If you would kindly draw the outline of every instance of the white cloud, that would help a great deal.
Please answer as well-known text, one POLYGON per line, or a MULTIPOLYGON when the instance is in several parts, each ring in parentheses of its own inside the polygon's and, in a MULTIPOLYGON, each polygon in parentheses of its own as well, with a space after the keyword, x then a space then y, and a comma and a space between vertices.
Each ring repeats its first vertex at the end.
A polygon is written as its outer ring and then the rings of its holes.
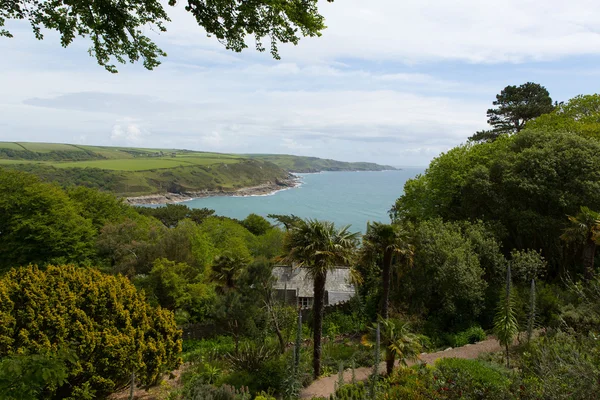
POLYGON ((134 145, 138 145, 144 143, 144 137, 149 135, 149 132, 142 128, 138 122, 132 119, 126 118, 114 124, 111 130, 110 139, 113 144, 134 145))
MULTIPOLYGON (((17 39, 1 39, 4 61, 0 66, 0 140, 34 140, 182 148, 234 152, 286 152, 349 160, 377 161, 398 165, 423 165, 437 154, 464 141, 472 132, 485 127, 485 112, 497 92, 507 84, 517 84, 540 77, 561 78, 561 84, 568 87, 578 74, 558 74, 564 66, 549 60, 584 55, 600 56, 600 36, 597 30, 600 8, 588 0, 557 1, 507 0, 498 4, 473 0, 441 1, 346 0, 333 3, 322 1, 321 8, 329 27, 320 38, 303 39, 298 46, 282 46, 283 62, 273 62, 267 53, 257 53, 251 47, 240 55, 226 50, 213 38, 208 38, 181 5, 167 9, 173 21, 157 41, 170 56, 156 71, 144 71, 141 66, 122 65, 117 76, 107 73, 86 55, 87 43, 79 39, 67 49, 61 49, 55 35, 41 42, 31 39, 30 28, 22 24, 17 39)), ((597 62, 576 67, 598 75, 597 62)), ((581 80, 578 90, 589 90, 589 77, 581 80)))

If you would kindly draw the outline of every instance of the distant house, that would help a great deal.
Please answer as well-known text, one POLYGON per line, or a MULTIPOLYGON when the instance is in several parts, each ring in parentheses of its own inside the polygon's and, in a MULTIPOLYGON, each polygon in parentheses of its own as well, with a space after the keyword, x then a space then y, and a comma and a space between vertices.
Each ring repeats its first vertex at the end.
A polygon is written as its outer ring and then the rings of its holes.
MULTIPOLYGON (((275 266, 273 269, 273 275, 276 279, 274 286, 275 295, 278 300, 294 306, 300 306, 303 308, 308 308, 312 307, 314 300, 313 281, 305 268, 293 268, 290 266, 275 266)), ((355 291, 354 286, 350 284, 350 269, 347 267, 336 267, 327 273, 327 277, 325 291, 325 305, 332 305, 347 301, 354 295, 355 291)))

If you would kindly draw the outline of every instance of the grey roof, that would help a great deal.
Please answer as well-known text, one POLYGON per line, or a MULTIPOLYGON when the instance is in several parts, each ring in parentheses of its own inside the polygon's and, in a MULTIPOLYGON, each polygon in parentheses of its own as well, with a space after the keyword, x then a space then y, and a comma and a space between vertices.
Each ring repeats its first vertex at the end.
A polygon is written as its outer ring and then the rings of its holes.
MULTIPOLYGON (((298 289, 298 297, 313 297, 313 282, 305 268, 293 268, 289 266, 275 266, 273 269, 273 275, 278 280, 274 285, 274 289, 298 289)), ((350 284, 350 269, 347 267, 336 267, 327 273, 327 277, 325 290, 331 293, 343 293, 354 294, 354 286, 350 284)))

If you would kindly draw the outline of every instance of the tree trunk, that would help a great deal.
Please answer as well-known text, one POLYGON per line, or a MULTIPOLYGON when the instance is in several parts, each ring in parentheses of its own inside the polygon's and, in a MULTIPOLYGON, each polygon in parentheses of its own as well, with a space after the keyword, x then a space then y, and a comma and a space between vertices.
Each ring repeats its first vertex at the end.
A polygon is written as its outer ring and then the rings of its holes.
POLYGON ((314 278, 314 291, 313 314, 313 328, 314 332, 313 341, 313 359, 314 379, 316 379, 320 376, 321 358, 321 353, 322 343, 321 343, 324 306, 325 287, 326 279, 326 273, 318 273, 314 278))
MULTIPOLYGON (((391 270, 393 255, 392 251, 386 249, 384 253, 382 275, 382 281, 383 291, 382 295, 381 316, 384 320, 389 319, 389 302, 391 279, 391 270)), ((386 351, 386 372, 388 376, 392 373, 394 366, 395 356, 389 348, 391 344, 389 338, 384 344, 386 351)))
POLYGON ((381 313, 381 317, 386 320, 389 318, 389 300, 390 292, 391 270, 393 252, 387 249, 384 253, 383 265, 382 276, 382 283, 383 289, 382 298, 381 313))
POLYGON ((509 351, 509 346, 507 343, 505 348, 506 352, 506 366, 509 370, 510 366, 509 351))
POLYGON ((386 348, 386 372, 388 376, 393 372, 395 360, 395 356, 393 352, 389 348, 386 348))
POLYGON ((582 257, 583 259, 584 271, 585 277, 589 280, 593 278, 594 272, 594 264, 596 247, 596 243, 590 238, 588 238, 587 242, 584 248, 582 257))

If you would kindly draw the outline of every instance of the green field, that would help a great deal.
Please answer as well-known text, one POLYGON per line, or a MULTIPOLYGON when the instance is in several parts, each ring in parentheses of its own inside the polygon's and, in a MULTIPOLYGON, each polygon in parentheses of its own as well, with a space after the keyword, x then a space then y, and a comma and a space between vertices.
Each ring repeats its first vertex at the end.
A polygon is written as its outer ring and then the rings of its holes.
POLYGON ((73 151, 82 152, 83 150, 75 146, 68 144, 44 143, 22 142, 15 143, 21 146, 27 150, 32 152, 43 153, 48 153, 54 151, 73 151))
POLYGON ((19 144, 11 142, 0 142, 0 149, 20 150, 24 150, 24 148, 19 145, 19 144))
POLYGON ((45 181, 55 182, 63 186, 82 185, 112 192, 121 196, 136 196, 168 192, 190 192, 204 190, 229 190, 287 179, 289 172, 305 172, 392 169, 385 166, 369 163, 349 163, 316 158, 287 155, 241 155, 174 149, 156 149, 136 147, 120 147, 20 142, 0 142, 0 167, 22 170, 36 175, 45 181))
POLYGON ((165 169, 195 165, 205 165, 238 163, 240 159, 227 158, 193 157, 171 158, 160 158, 137 158, 123 159, 101 160, 82 161, 76 162, 58 162, 46 163, 57 168, 95 168, 120 171, 142 171, 160 169, 165 169))

